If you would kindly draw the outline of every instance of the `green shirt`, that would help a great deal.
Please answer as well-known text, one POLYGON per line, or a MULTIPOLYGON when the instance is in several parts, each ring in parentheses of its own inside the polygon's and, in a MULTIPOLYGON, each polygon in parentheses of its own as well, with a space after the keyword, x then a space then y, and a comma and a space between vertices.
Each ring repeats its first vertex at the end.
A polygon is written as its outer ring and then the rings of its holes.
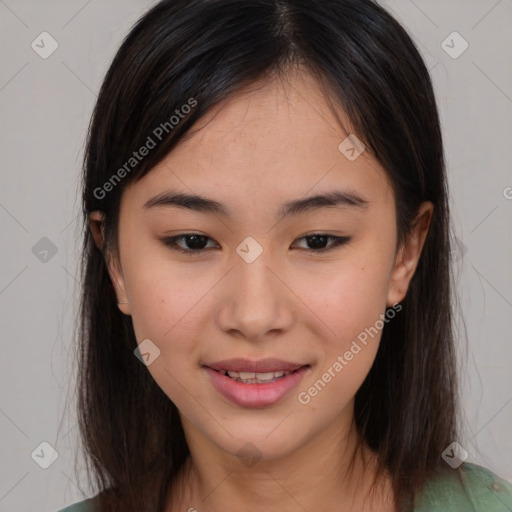
MULTIPOLYGON (((428 482, 418 498, 414 512, 512 512, 512 484, 502 479, 487 469, 475 464, 465 463, 459 468, 462 479, 462 485, 457 478, 455 470, 448 469, 440 476, 428 482)), ((58 512, 97 512, 94 507, 96 496, 77 503, 58 512)))

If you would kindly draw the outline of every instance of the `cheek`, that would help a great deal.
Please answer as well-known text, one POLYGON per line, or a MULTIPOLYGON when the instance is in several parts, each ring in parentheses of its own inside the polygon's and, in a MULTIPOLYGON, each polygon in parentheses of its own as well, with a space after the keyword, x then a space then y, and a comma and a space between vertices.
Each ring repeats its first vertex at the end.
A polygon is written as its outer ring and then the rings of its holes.
POLYGON ((160 350, 162 358, 171 371, 179 362, 195 352, 197 335, 205 327, 201 324, 208 316, 204 310, 208 302, 205 294, 212 288, 212 284, 203 279, 193 278, 186 275, 180 275, 177 271, 177 267, 153 260, 151 264, 138 265, 134 259, 134 265, 127 265, 126 281, 128 294, 130 298, 130 310, 136 337, 139 342, 148 338, 154 342, 160 350))
POLYGON ((386 324, 382 320, 385 313, 388 281, 387 262, 359 253, 357 258, 347 260, 329 275, 316 275, 316 280, 311 280, 304 290, 309 290, 304 296, 305 302, 315 314, 311 317, 317 328, 310 326, 311 331, 320 329, 326 334, 321 336, 321 348, 317 368, 300 390, 303 394, 299 396, 299 402, 315 410, 323 410, 328 415, 333 414, 348 403, 358 390, 371 368, 377 352, 383 328, 386 324))
POLYGON ((201 334, 205 328, 203 323, 208 316, 204 309, 207 303, 206 297, 200 300, 212 286, 202 285, 198 282, 191 282, 189 278, 174 276, 166 276, 165 270, 153 265, 151 269, 147 269, 134 273, 130 283, 130 306, 135 335, 139 343, 148 338, 157 348, 158 356, 146 368, 161 389, 180 410, 185 410, 192 414, 190 396, 196 394, 195 381, 189 378, 191 367, 199 359, 201 334))
POLYGON ((354 262, 346 261, 335 268, 330 267, 327 275, 313 275, 304 289, 304 302, 316 313, 316 318, 323 322, 327 328, 325 333, 330 333, 327 339, 331 340, 333 348, 342 349, 346 343, 357 336, 366 329, 374 325, 386 308, 386 302, 388 286, 388 278, 386 262, 373 261, 369 258, 362 257, 354 258, 354 262))
MULTIPOLYGON (((335 263, 301 268, 299 277, 296 270, 287 278, 300 300, 291 305, 301 311, 295 328, 303 332, 303 338, 318 357, 318 368, 299 391, 311 391, 311 406, 315 409, 325 401, 325 407, 334 414, 333 405, 342 406, 352 398, 370 369, 377 351, 381 330, 374 327, 385 307, 388 280, 387 263, 374 247, 350 256, 335 263), (322 386, 329 388, 324 392, 322 386)), ((220 280, 212 271, 201 270, 196 264, 193 272, 141 253, 123 264, 125 278, 134 329, 138 342, 149 338, 158 348, 161 353, 148 368, 155 381, 180 410, 190 410, 190 395, 199 392, 195 387, 195 380, 188 378, 189 369, 202 357, 200 341, 205 342, 204 332, 216 332, 212 324, 213 298, 221 290, 214 285, 220 280), (209 297, 208 291, 215 292, 209 297)), ((218 287, 226 285, 219 282, 218 287)))
POLYGON ((314 413, 323 416, 327 420, 337 415, 352 399, 370 371, 378 350, 383 325, 380 319, 385 307, 385 295, 372 278, 362 271, 358 274, 352 272, 349 276, 339 275, 328 283, 318 304, 319 317, 329 328, 330 335, 322 337, 320 346, 318 364, 308 380, 302 385, 297 398, 298 402, 314 413))

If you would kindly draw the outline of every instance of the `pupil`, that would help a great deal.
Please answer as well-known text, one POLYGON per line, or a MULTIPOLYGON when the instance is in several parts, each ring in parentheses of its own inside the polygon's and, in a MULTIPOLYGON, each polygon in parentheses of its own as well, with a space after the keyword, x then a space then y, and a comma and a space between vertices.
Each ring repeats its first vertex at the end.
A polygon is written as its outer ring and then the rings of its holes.
POLYGON ((199 249, 200 248, 204 248, 201 246, 205 244, 203 243, 204 244, 199 243, 199 246, 197 246, 197 240, 199 239, 203 239, 203 242, 205 237, 201 235, 190 235, 187 237, 190 242, 190 238, 191 239, 193 240, 192 243, 187 242, 187 245, 189 245, 189 248, 199 249), (196 242, 196 243, 194 243, 194 239, 196 242))
POLYGON ((326 236, 320 236, 314 235, 309 237, 310 240, 313 240, 313 244, 314 248, 322 248, 323 245, 324 247, 324 243, 316 244, 315 245, 315 241, 318 242, 318 240, 323 240, 321 241, 325 242, 326 236))

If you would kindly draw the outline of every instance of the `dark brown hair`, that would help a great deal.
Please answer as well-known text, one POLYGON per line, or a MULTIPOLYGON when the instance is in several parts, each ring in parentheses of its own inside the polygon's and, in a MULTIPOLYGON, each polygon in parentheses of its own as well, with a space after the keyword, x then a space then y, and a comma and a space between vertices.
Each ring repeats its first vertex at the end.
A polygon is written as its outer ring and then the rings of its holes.
POLYGON ((355 420, 361 439, 378 454, 380 469, 392 475, 396 497, 415 496, 439 465, 442 451, 457 438, 458 409, 452 323, 449 207, 442 138, 434 92, 428 71, 410 36, 395 19, 373 0, 165 0, 155 5, 134 26, 121 45, 104 79, 90 124, 84 161, 83 190, 83 247, 80 337, 78 348, 78 409, 80 429, 89 477, 100 491, 100 511, 162 512, 168 489, 189 453, 176 408, 133 353, 137 345, 131 319, 119 311, 106 263, 106 255, 116 255, 120 198, 125 185, 144 176, 184 138, 191 126, 213 107, 246 86, 287 72, 294 64, 316 78, 334 109, 342 108, 356 134, 385 169, 395 194, 398 246, 404 241, 421 201, 433 201, 434 213, 422 254, 399 314, 385 325, 376 359, 355 400, 355 420), (88 214, 96 209, 104 213, 105 250, 96 247, 88 225, 88 214), (128 168, 126 162, 162 124, 168 129, 147 156, 128 168), (181 111, 179 122, 169 128, 169 119, 194 97, 196 107, 181 111))

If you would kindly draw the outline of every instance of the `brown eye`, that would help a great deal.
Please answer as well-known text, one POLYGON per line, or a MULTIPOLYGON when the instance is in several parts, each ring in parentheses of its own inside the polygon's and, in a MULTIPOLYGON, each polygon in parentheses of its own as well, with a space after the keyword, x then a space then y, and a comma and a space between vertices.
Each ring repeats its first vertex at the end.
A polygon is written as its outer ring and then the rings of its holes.
POLYGON ((300 238, 299 240, 305 240, 309 247, 305 249, 312 252, 325 252, 335 248, 344 244, 350 241, 352 237, 342 237, 326 234, 317 233, 300 238), (332 240, 333 242, 327 245, 328 240, 332 240))
MULTIPOLYGON (((205 251, 208 240, 213 240, 205 235, 194 233, 186 233, 179 235, 161 239, 164 244, 174 250, 190 255, 200 254, 205 251)), ((326 234, 316 233, 314 234, 302 237, 297 240, 305 240, 308 246, 306 250, 310 252, 322 253, 333 249, 350 241, 352 237, 342 237, 326 234), (329 245, 329 239, 331 242, 329 245)))
POLYGON ((163 238, 162 240, 164 244, 174 250, 189 254, 194 253, 194 252, 199 253, 204 250, 208 240, 212 240, 210 238, 204 235, 195 233, 186 233, 188 234, 176 235, 178 236, 163 238), (185 245, 185 247, 179 244, 182 240, 185 245))

